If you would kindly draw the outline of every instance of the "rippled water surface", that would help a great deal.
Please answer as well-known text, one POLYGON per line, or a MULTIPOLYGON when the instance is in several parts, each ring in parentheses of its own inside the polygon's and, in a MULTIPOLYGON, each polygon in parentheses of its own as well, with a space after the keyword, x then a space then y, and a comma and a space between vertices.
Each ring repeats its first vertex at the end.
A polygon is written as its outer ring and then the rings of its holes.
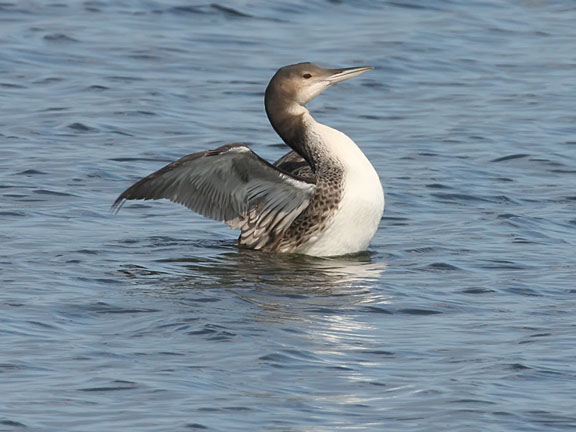
POLYGON ((0 3, 0 431, 8 431, 440 431, 572 431, 576 429, 576 5, 570 0, 247 1, 208 3, 181 0, 7 1, 0 3), (363 148, 379 172, 387 194, 386 212, 369 252, 356 257, 325 259, 278 256, 236 249, 234 231, 169 202, 132 202, 114 217, 109 209, 116 196, 134 181, 182 155, 240 140, 271 161, 285 152, 265 118, 262 101, 264 87, 278 66, 310 60, 328 66, 374 65, 376 70, 331 89, 309 106, 319 120, 346 132, 363 148))

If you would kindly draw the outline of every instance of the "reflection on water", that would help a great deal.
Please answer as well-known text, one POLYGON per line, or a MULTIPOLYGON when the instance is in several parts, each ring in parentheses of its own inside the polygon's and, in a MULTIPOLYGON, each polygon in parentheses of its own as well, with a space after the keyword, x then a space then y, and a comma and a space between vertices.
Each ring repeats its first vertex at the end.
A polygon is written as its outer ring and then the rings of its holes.
POLYGON ((361 287, 362 283, 377 280, 386 267, 385 263, 373 263, 369 253, 365 253, 352 256, 333 258, 321 258, 296 255, 277 255, 242 249, 236 252, 221 254, 208 261, 193 258, 168 259, 160 262, 172 262, 185 264, 185 268, 191 272, 191 276, 184 278, 193 284, 206 276, 213 284, 228 288, 242 283, 250 285, 276 287, 280 292, 288 294, 292 290, 299 292, 318 289, 332 288, 336 290, 355 285, 361 287))
POLYGON ((137 291, 167 298, 184 298, 188 301, 219 302, 223 297, 231 294, 252 312, 243 319, 253 323, 265 323, 276 326, 283 322, 297 321, 308 324, 302 332, 303 337, 313 339, 324 339, 334 343, 340 338, 359 337, 370 325, 359 321, 346 313, 363 305, 386 305, 389 300, 384 287, 378 283, 386 269, 386 263, 375 261, 369 252, 350 256, 327 258, 308 257, 299 255, 279 255, 234 248, 230 251, 204 258, 192 257, 171 258, 156 260, 152 265, 160 263, 164 270, 160 272, 141 267, 122 270, 126 275, 135 281, 137 291))
POLYGON ((192 290, 221 289, 232 290, 247 301, 262 303, 267 298, 279 307, 282 303, 293 304, 302 298, 309 307, 321 307, 324 302, 350 301, 350 305, 364 302, 363 298, 379 279, 386 268, 386 262, 375 262, 369 252, 350 256, 327 258, 310 257, 299 255, 278 255, 243 249, 234 250, 205 257, 190 256, 155 260, 150 269, 140 266, 123 266, 122 273, 131 278, 148 277, 156 278, 163 283, 162 290, 166 292, 180 293, 192 290), (158 264, 162 266, 162 271, 152 269, 158 264), (312 298, 317 302, 309 303, 312 298))

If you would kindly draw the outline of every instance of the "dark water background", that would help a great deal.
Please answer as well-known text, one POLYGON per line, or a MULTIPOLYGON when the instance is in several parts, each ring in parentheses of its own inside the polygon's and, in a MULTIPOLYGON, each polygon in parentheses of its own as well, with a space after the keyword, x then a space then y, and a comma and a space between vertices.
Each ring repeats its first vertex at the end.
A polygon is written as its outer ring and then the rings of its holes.
POLYGON ((576 3, 570 0, 239 1, 208 3, 181 0, 5 1, 0 6, 0 431, 456 431, 575 431, 576 425, 576 3), (265 118, 262 101, 264 87, 278 66, 308 60, 328 66, 374 65, 376 70, 328 91, 310 105, 317 119, 346 132, 363 148, 380 173, 387 195, 386 213, 368 254, 354 258, 317 259, 274 256, 235 249, 235 232, 166 201, 128 204, 116 217, 108 212, 114 198, 136 179, 183 155, 233 141, 244 141, 271 161, 284 151, 265 118))

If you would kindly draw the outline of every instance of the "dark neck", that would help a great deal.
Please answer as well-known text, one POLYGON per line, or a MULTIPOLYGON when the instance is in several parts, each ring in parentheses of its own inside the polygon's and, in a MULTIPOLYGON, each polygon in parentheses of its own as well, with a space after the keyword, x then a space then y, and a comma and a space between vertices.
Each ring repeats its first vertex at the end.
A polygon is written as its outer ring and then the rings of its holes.
POLYGON ((304 118, 309 114, 306 108, 294 101, 287 98, 268 87, 265 96, 265 106, 267 115, 272 126, 285 143, 308 162, 314 172, 319 161, 318 155, 314 145, 310 142, 310 138, 304 118))

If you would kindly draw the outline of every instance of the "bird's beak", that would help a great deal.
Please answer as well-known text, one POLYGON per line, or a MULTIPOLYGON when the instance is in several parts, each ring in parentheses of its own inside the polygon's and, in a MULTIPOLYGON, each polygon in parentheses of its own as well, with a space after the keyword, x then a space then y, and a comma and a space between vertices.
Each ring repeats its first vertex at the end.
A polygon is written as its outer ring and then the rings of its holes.
POLYGON ((334 73, 329 76, 326 80, 331 84, 350 79, 370 70, 375 69, 370 66, 363 66, 361 67, 356 67, 340 69, 334 69, 330 71, 334 73))

